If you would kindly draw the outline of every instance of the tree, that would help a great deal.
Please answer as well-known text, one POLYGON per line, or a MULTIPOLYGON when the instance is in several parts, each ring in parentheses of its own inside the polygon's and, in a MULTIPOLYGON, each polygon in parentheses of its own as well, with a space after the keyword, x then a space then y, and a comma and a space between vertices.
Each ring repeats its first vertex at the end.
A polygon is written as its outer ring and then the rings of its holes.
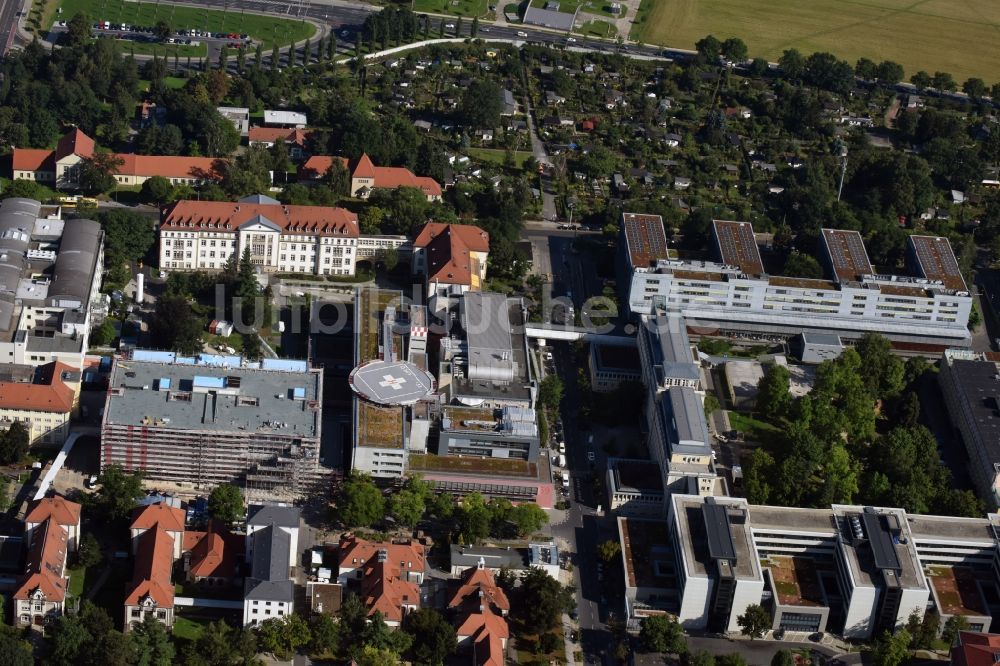
POLYGON ((783 75, 787 78, 793 80, 800 80, 805 70, 805 60, 801 53, 795 49, 789 49, 784 51, 778 62, 783 75))
POLYGON ((741 633, 751 638, 751 640, 762 637, 772 626, 772 619, 769 613, 761 606, 757 604, 752 604, 747 607, 743 614, 737 617, 737 623, 741 630, 741 633))
POLYGON ((398 666, 400 662, 398 655, 388 649, 369 646, 365 646, 355 660, 358 666, 398 666))
POLYGON ((165 41, 172 35, 172 30, 168 21, 164 19, 160 19, 155 24, 153 28, 153 34, 161 41, 165 41))
POLYGON ((67 44, 71 47, 78 47, 87 44, 91 38, 91 22, 89 16, 83 12, 78 12, 67 22, 67 44))
POLYGON ((751 62, 748 69, 751 76, 755 78, 763 78, 770 70, 770 65, 767 59, 759 57, 755 57, 751 62))
POLYGON ((222 187, 233 197, 240 197, 268 191, 271 185, 271 173, 272 157, 267 148, 261 145, 256 145, 249 148, 235 159, 225 162, 223 168, 222 187))
POLYGON ((857 77, 867 81, 874 80, 877 76, 877 71, 878 67, 875 62, 867 58, 862 57, 856 62, 854 70, 857 77))
POLYGON ((158 300, 150 324, 151 337, 157 347, 179 351, 186 354, 194 354, 202 350, 201 337, 203 325, 195 315, 187 298, 181 294, 163 294, 158 300))
POLYGON ((540 383, 538 396, 539 400, 547 409, 558 410, 562 400, 563 394, 563 384, 561 379, 555 374, 549 374, 540 383))
POLYGON ((716 660, 714 656, 706 651, 699 651, 690 656, 688 662, 688 666, 715 666, 716 660))
POLYGON ((170 666, 174 663, 175 649, 170 636, 162 623, 153 618, 151 614, 147 614, 143 622, 134 627, 128 636, 131 640, 137 658, 133 663, 145 666, 170 666))
POLYGON ((80 539, 77 555, 77 560, 79 564, 85 568, 93 567, 99 564, 102 560, 103 556, 100 544, 92 532, 87 531, 80 539))
POLYGON ((790 391, 790 373, 786 367, 776 363, 768 366, 763 377, 759 380, 755 406, 757 412, 766 419, 772 422, 776 422, 787 414, 792 402, 792 397, 790 391))
POLYGON ((223 620, 218 620, 205 626, 199 638, 185 650, 184 661, 187 666, 233 666, 240 665, 249 666, 255 663, 258 650, 256 637, 251 631, 244 629, 234 629, 223 620))
POLYGON ((381 493, 368 475, 354 473, 344 483, 341 489, 336 511, 339 520, 346 525, 352 527, 368 527, 377 523, 385 516, 385 500, 381 493))
POLYGON ((17 463, 27 455, 30 444, 30 435, 24 423, 20 421, 12 421, 6 431, 0 431, 0 464, 7 465, 17 463))
POLYGON ((319 613, 312 616, 309 620, 309 625, 312 639, 309 645, 310 653, 314 655, 333 655, 337 653, 340 646, 341 627, 330 615, 319 613))
POLYGON ((514 526, 518 536, 522 537, 526 537, 540 530, 544 525, 548 523, 548 516, 542 508, 535 504, 531 503, 522 503, 512 508, 509 514, 508 519, 514 526))
POLYGON ((575 606, 574 592, 563 585, 540 569, 532 568, 521 578, 521 586, 515 591, 518 603, 512 605, 512 614, 526 627, 530 627, 532 631, 539 634, 551 631, 559 622, 562 615, 575 606))
POLYGON ((683 631, 676 619, 663 615, 654 615, 641 618, 639 638, 647 651, 660 653, 683 654, 688 650, 684 638, 683 631))
POLYGON ((458 109, 458 116, 461 123, 467 127, 489 129, 493 129, 500 125, 501 115, 503 109, 502 92, 498 84, 490 79, 476 78, 465 91, 460 101, 458 109))
POLYGON ((90 495, 91 501, 101 514, 111 521, 118 521, 126 518, 136 505, 136 501, 143 495, 141 472, 127 473, 121 465, 113 464, 105 467, 98 477, 99 488, 94 494, 90 495))
POLYGON ((897 84, 904 78, 904 71, 903 66, 891 60, 886 60, 879 63, 876 75, 880 84, 890 86, 897 84))
POLYGON ((345 197, 350 194, 351 184, 350 174, 344 162, 339 159, 334 159, 324 176, 324 180, 337 197, 345 197))
POLYGON ((153 176, 145 181, 141 186, 140 195, 143 201, 162 205, 170 201, 174 198, 174 188, 168 179, 161 176, 153 176))
POLYGON ((417 523, 423 515, 425 510, 424 498, 411 490, 403 489, 391 497, 389 501, 389 513, 400 524, 410 528, 415 527, 417 523))
POLYGON ((723 41, 721 45, 721 52, 729 60, 738 63, 747 60, 748 54, 748 50, 746 45, 743 40, 735 37, 731 37, 723 41))
POLYGON ((919 89, 924 89, 930 87, 932 79, 929 73, 921 69, 910 77, 910 82, 919 89))
POLYGON ((32 666, 34 662, 31 645, 20 637, 16 631, 12 628, 0 625, 0 666, 32 666))
POLYGON ((911 635, 905 628, 893 633, 886 631, 880 636, 876 644, 873 657, 874 666, 899 666, 908 658, 911 635))
POLYGON ((478 16, 474 16, 472 22, 470 30, 470 34, 472 38, 476 38, 478 36, 479 28, 479 21, 478 16))
POLYGON ((952 91, 956 90, 957 86, 951 74, 946 72, 936 71, 931 78, 931 86, 939 90, 946 91, 952 91))
POLYGON ((269 618, 263 621, 257 631, 258 639, 263 650, 270 652, 280 659, 285 660, 300 647, 308 644, 311 639, 309 625, 298 615, 293 613, 280 618, 269 618))
POLYGON ((616 540, 609 539, 603 542, 598 545, 598 555, 604 563, 608 564, 618 557, 621 552, 621 548, 620 543, 616 540))
POLYGON ((876 333, 867 333, 858 341, 855 348, 861 358, 862 365, 865 369, 865 383, 870 393, 877 398, 889 398, 894 397, 900 393, 904 386, 904 365, 901 359, 892 353, 891 345, 888 339, 876 333))
POLYGON ((971 98, 979 99, 987 95, 988 88, 985 82, 980 78, 973 77, 966 80, 962 86, 962 91, 971 98))
POLYGON ((95 217, 104 232, 105 255, 106 265, 111 266, 127 262, 135 262, 141 260, 153 245, 156 239, 153 220, 145 215, 126 209, 114 209, 99 212, 95 217))
POLYGON ((942 640, 949 646, 954 645, 961 631, 967 631, 969 626, 967 619, 961 615, 952 615, 945 623, 941 636, 942 640))
POLYGON ((717 666, 747 666, 747 663, 744 657, 737 653, 731 653, 731 654, 716 656, 715 662, 717 666))
POLYGON ((816 258, 809 254, 798 252, 793 252, 788 255, 782 270, 783 275, 791 277, 797 277, 811 279, 819 279, 823 277, 823 270, 816 258))
POLYGON ((90 194, 98 194, 107 192, 114 188, 117 182, 115 176, 119 168, 124 162, 122 158, 110 153, 96 153, 89 157, 82 159, 79 166, 79 182, 81 189, 90 194))
POLYGON ((244 517, 245 513, 243 496, 241 491, 237 486, 230 484, 222 484, 213 489, 208 500, 208 509, 210 516, 226 523, 231 524, 244 517))
POLYGON ((449 622, 438 612, 430 608, 421 608, 416 611, 406 615, 403 624, 403 630, 413 638, 407 656, 413 663, 430 666, 440 666, 457 648, 457 639, 455 630, 449 622))
POLYGON ((771 661, 771 666, 794 666, 795 663, 794 658, 790 650, 779 650, 774 656, 771 661))
POLYGON ((696 42, 696 51, 706 60, 714 63, 719 57, 722 52, 722 44, 714 35, 709 35, 696 42))

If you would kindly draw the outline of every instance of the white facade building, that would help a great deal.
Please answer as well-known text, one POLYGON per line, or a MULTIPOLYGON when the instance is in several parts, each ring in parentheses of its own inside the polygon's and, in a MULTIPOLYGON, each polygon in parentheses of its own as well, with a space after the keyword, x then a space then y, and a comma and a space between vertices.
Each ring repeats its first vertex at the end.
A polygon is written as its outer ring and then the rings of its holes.
POLYGON ((641 223, 625 215, 622 232, 648 251, 629 253, 625 261, 628 309, 634 314, 651 314, 658 308, 684 315, 688 326, 709 334, 755 333, 794 336, 805 330, 832 332, 853 340, 870 331, 881 333, 895 342, 968 347, 971 338, 967 326, 972 300, 948 241, 941 237, 911 236, 907 245, 915 277, 877 274, 870 263, 858 232, 823 229, 823 255, 832 279, 808 279, 766 275, 749 222, 714 221, 713 231, 719 262, 672 259, 665 251, 649 253, 647 236, 663 237, 663 231, 650 231, 657 224, 643 215, 641 223))

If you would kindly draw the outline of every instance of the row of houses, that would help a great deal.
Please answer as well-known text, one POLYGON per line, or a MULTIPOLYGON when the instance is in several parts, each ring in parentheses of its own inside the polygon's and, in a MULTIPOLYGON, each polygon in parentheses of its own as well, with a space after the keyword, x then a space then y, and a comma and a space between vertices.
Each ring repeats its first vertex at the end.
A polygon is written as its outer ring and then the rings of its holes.
MULTIPOLYGON (((80 185, 81 167, 84 161, 93 157, 97 149, 95 141, 78 128, 73 128, 62 137, 54 150, 15 148, 12 155, 11 169, 13 180, 29 180, 61 189, 77 189, 80 185)), ((116 161, 114 176, 117 184, 123 186, 140 186, 152 177, 164 177, 174 185, 197 186, 222 180, 225 158, 151 155, 141 155, 129 153, 114 153, 110 156, 116 161)), ((335 161, 340 162, 350 171, 350 196, 367 199, 374 190, 411 187, 421 190, 430 201, 440 200, 442 192, 440 185, 431 178, 418 177, 407 168, 376 166, 366 154, 350 164, 346 158, 319 155, 306 158, 300 174, 301 180, 307 183, 322 179, 335 161)), ((289 145, 293 159, 305 159, 308 132, 301 129, 261 128, 252 137, 251 145, 272 145, 280 140, 289 145)))

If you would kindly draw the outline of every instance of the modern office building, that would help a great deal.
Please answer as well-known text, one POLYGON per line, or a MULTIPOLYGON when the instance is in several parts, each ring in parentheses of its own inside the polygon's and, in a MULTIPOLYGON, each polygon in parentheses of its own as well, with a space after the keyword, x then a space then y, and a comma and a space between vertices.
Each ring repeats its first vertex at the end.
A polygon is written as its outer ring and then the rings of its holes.
POLYGON ((663 518, 665 515, 666 504, 662 477, 659 465, 654 461, 611 458, 608 461, 606 484, 608 495, 608 508, 618 516, 663 518))
POLYGON ((58 213, 47 214, 39 201, 12 197, 0 202, 0 365, 12 364, 36 366, 58 361, 75 370, 81 370, 88 343, 90 329, 105 308, 98 294, 103 271, 103 232, 96 222, 81 219, 65 220, 59 218, 58 213))
POLYGON ((526 311, 523 300, 498 294, 468 291, 455 300, 445 320, 451 319, 452 326, 447 336, 441 338, 438 373, 438 392, 444 396, 446 403, 495 409, 506 407, 533 408, 537 390, 532 369, 528 359, 527 337, 525 333, 526 311))
POLYGON ((322 370, 310 368, 307 362, 268 358, 258 363, 245 363, 239 356, 184 356, 169 352, 134 350, 129 357, 116 358, 111 371, 102 424, 101 465, 120 464, 127 470, 143 470, 146 479, 161 480, 205 490, 222 483, 245 483, 249 493, 260 493, 265 497, 299 496, 310 493, 323 476, 318 463, 322 416, 322 370))
POLYGON ((977 519, 906 514, 900 509, 839 505, 824 510, 750 505, 743 499, 671 495, 666 522, 619 517, 619 532, 624 556, 627 607, 632 622, 648 613, 673 612, 686 627, 735 631, 737 618, 748 604, 761 604, 772 614, 772 628, 806 632, 827 631, 860 640, 902 627, 914 611, 921 616, 931 607, 944 619, 962 614, 975 630, 989 630, 994 612, 1000 612, 1000 555, 996 515, 977 519))
POLYGON ((616 391, 623 384, 631 382, 639 382, 641 378, 640 358, 635 348, 627 346, 611 345, 603 345, 595 342, 590 344, 590 351, 588 363, 592 390, 599 393, 607 393, 616 391))
POLYGON ((947 238, 913 235, 907 240, 912 277, 878 274, 871 265, 859 232, 823 228, 821 235, 821 257, 829 272, 829 279, 807 279, 767 275, 764 268, 750 223, 715 220, 713 231, 717 262, 672 259, 667 250, 662 223, 656 216, 624 214, 622 224, 622 283, 628 286, 627 306, 633 315, 650 314, 659 309, 682 314, 688 326, 704 335, 760 334, 790 337, 808 331, 836 333, 846 340, 856 339, 868 331, 881 333, 903 349, 916 353, 932 353, 948 347, 966 347, 971 343, 967 323, 973 302, 947 238))
POLYGON ((949 417, 966 450, 969 459, 968 469, 978 495, 991 507, 1000 507, 1000 355, 993 353, 982 354, 959 350, 946 350, 940 363, 939 382, 949 417))
POLYGON ((439 455, 490 457, 534 461, 539 454, 539 438, 536 413, 534 409, 519 407, 505 407, 497 409, 451 405, 443 408, 441 412, 438 451, 439 455))

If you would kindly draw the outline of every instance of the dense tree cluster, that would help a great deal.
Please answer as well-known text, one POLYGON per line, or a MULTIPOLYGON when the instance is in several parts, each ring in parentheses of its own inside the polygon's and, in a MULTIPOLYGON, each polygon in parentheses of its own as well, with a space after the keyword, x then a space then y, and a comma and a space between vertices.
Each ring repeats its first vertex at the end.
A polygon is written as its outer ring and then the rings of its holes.
POLYGON ((757 413, 781 429, 771 445, 753 450, 746 467, 747 494, 752 502, 796 506, 827 506, 833 503, 861 503, 902 507, 914 513, 940 513, 972 517, 982 513, 982 506, 971 492, 952 489, 950 470, 940 464, 935 437, 918 422, 919 412, 918 384, 929 367, 924 359, 912 358, 905 361, 891 353, 887 339, 875 334, 866 334, 854 348, 848 349, 838 359, 820 364, 812 392, 796 399, 790 395, 788 370, 777 366, 769 367, 759 386, 757 413), (888 418, 894 425, 879 433, 878 424, 888 418))
POLYGON ((30 435, 24 423, 20 421, 12 421, 6 429, 0 429, 0 464, 7 465, 17 463, 28 453, 30 442, 30 435))

